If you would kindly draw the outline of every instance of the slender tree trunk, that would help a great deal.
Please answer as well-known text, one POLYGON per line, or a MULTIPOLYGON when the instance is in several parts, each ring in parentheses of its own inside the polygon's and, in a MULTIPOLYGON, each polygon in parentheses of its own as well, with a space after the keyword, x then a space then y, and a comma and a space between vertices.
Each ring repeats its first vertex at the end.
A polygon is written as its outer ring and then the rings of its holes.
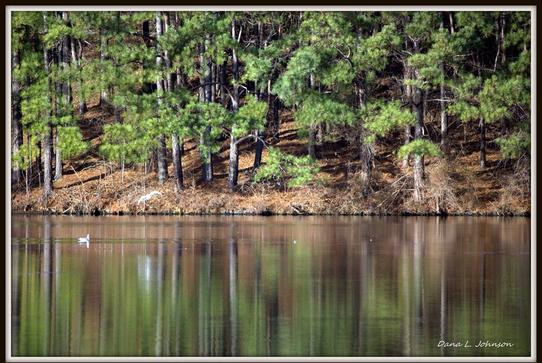
MULTIPOLYGON (((158 137, 157 159, 158 173, 158 178, 160 183, 164 183, 168 176, 167 173, 166 150, 165 136, 163 134, 158 137)), ((156 46, 157 53, 156 62, 157 68, 160 69, 162 64, 161 50, 159 46, 159 40, 162 34, 162 21, 161 17, 160 12, 156 12, 156 35, 157 39, 156 46)), ((158 95, 158 106, 160 106, 161 102, 160 98, 163 96, 163 81, 159 76, 156 82, 156 84, 158 95)))
POLYGON ((55 142, 55 170, 54 181, 58 180, 62 178, 62 165, 61 150, 59 146, 59 138, 58 131, 59 133, 59 129, 58 125, 56 129, 55 142))
MULTIPOLYGON (((424 122, 423 118, 424 112, 423 102, 420 101, 423 97, 423 93, 421 89, 416 87, 413 91, 413 104, 414 112, 416 116, 415 133, 415 139, 421 139, 423 136, 423 128, 424 122)), ((417 202, 421 201, 422 197, 422 193, 424 174, 424 157, 420 155, 415 155, 414 160, 414 198, 417 202)))
MULTIPOLYGON (((19 80, 14 76, 14 72, 19 64, 19 54, 16 52, 12 52, 11 57, 12 62, 11 67, 12 72, 11 87, 11 137, 12 155, 18 152, 23 142, 23 134, 21 120, 22 116, 21 111, 21 99, 20 94, 21 86, 19 80)), ((11 178, 12 190, 19 181, 21 176, 21 172, 18 166, 12 163, 11 172, 11 178)))
MULTIPOLYGON (((374 152, 373 145, 368 143, 365 139, 367 135, 367 131, 363 124, 360 136, 359 152, 361 167, 360 169, 361 173, 362 195, 365 198, 370 194, 371 188, 372 171, 373 167, 374 157, 374 152)), ((365 102, 364 97, 364 93, 361 85, 358 85, 357 89, 358 99, 358 108, 363 108, 365 102)))
MULTIPOLYGON (((70 38, 72 64, 73 63, 76 67, 77 79, 77 83, 79 103, 78 108, 79 114, 82 115, 87 111, 87 107, 83 90, 82 76, 81 71, 80 59, 81 49, 78 54, 76 51, 76 46, 73 37, 70 38)), ((79 47, 81 46, 79 42, 79 47)))
MULTIPOLYGON (((233 134, 233 129, 230 135, 229 160, 228 183, 230 191, 234 191, 238 181, 238 162, 239 156, 237 139, 233 134)), ((232 103, 232 110, 235 114, 239 108, 239 91, 238 87, 239 73, 239 67, 237 55, 235 49, 232 49, 232 69, 234 84, 232 103)), ((236 30, 235 19, 233 19, 231 27, 231 34, 234 41, 237 39, 236 30)))
MULTIPOLYGON (((205 57, 204 53, 209 44, 209 38, 207 37, 204 45, 201 46, 200 51, 200 66, 203 70, 203 76, 200 80, 201 92, 200 94, 203 98, 204 102, 210 103, 212 100, 212 94, 211 89, 212 77, 211 60, 205 57)), ((210 141, 211 126, 207 126, 201 137, 200 142, 205 145, 204 152, 202 156, 202 172, 203 180, 206 184, 212 182, 213 178, 213 157, 210 146, 211 140, 210 141)))
MULTIPOLYGON (((446 114, 446 102, 444 102, 444 98, 446 97, 446 93, 444 87, 444 83, 441 83, 440 86, 440 133, 441 137, 440 139, 440 143, 442 150, 445 154, 448 154, 448 117, 446 114)), ((444 63, 439 64, 440 72, 444 78, 445 75, 444 63)), ((444 30, 444 11, 441 14, 440 28, 444 30)))
MULTIPOLYGON (((255 147, 255 157, 253 166, 253 170, 257 169, 261 164, 262 156, 264 145, 264 143, 262 139, 264 136, 265 131, 255 130, 254 132, 256 140, 255 147)), ((259 102, 261 100, 261 96, 260 92, 257 93, 258 98, 259 102)))
MULTIPOLYGON (((316 137, 317 125, 313 123, 309 127, 308 148, 308 155, 314 159, 316 159, 316 150, 315 146, 316 142, 316 137)), ((309 85, 310 89, 314 89, 314 75, 310 73, 309 80, 309 85)))
MULTIPOLYGON (((70 58, 70 46, 72 37, 68 36, 64 36, 62 40, 62 62, 61 64, 64 71, 68 70, 70 58)), ((71 113, 72 103, 72 87, 71 82, 69 77, 68 80, 63 83, 63 94, 66 110, 66 111, 71 113)), ((62 14, 62 20, 66 26, 70 26, 69 14, 66 10, 62 14)))
MULTIPOLYGON (((104 29, 100 29, 100 62, 104 65, 106 56, 105 55, 107 47, 107 40, 106 36, 105 31, 104 29)), ((107 90, 105 86, 104 85, 102 91, 101 89, 100 98, 100 106, 105 106, 108 97, 107 90)), ((102 74, 102 78, 105 82, 104 76, 102 74)))
MULTIPOLYGON (((256 170, 261 164, 262 156, 264 145, 263 139, 265 136, 265 129, 267 122, 267 116, 264 125, 264 129, 261 131, 256 129, 254 132, 256 140, 255 141, 255 157, 253 165, 253 170, 256 170)), ((258 47, 260 48, 264 47, 263 40, 263 27, 261 22, 258 22, 257 26, 258 40, 258 47)), ((259 86, 258 82, 255 82, 255 89, 258 101, 261 101, 262 99, 261 89, 257 86, 259 86)))
POLYGON ((362 194, 363 197, 367 197, 370 193, 371 188, 370 187, 371 182, 373 165, 374 153, 373 146, 365 142, 362 137, 360 141, 360 152, 361 172, 362 194))
MULTIPOLYGON (((57 100, 57 106, 56 115, 58 118, 71 112, 71 93, 70 89, 71 87, 69 81, 64 82, 59 82, 56 96, 57 100)), ((55 171, 54 180, 60 180, 63 175, 62 160, 59 139, 59 135, 62 126, 56 126, 55 145, 55 171)), ((67 71, 68 65, 68 59, 70 58, 69 45, 70 44, 68 36, 64 36, 61 42, 58 52, 58 63, 63 71, 67 71)), ((62 12, 62 21, 66 24, 68 24, 68 12, 62 12)))
POLYGON ((221 102, 224 107, 226 107, 228 102, 227 95, 226 87, 227 81, 227 61, 224 61, 222 65, 220 67, 220 88, 221 102))
MULTIPOLYGON (((44 204, 47 205, 48 199, 52 192, 52 162, 52 131, 50 117, 50 113, 47 111, 46 120, 46 130, 43 142, 43 166, 44 172, 43 195, 44 204)), ((48 51, 46 46, 44 43, 43 48, 44 71, 47 78, 47 92, 50 93, 49 70, 49 60, 48 51)), ((46 12, 43 13, 45 28, 45 33, 47 33, 47 21, 46 12)), ((49 93, 49 100, 51 105, 51 97, 49 93)))
MULTIPOLYGON (((406 125, 404 131, 404 145, 408 144, 412 138, 412 126, 406 125)), ((411 102, 413 94, 412 90, 412 86, 405 84, 404 87, 404 95, 406 101, 411 102)), ((412 73, 411 69, 405 62, 404 65, 404 77, 403 75, 405 81, 411 79, 412 73)), ((410 156, 406 155, 403 159, 402 164, 402 169, 407 169, 409 165, 409 160, 410 156)))
POLYGON ((172 134, 172 153, 174 168, 175 178, 177 190, 180 191, 183 189, 183 178, 182 159, 181 144, 180 146, 179 138, 177 134, 172 134))
MULTIPOLYGON (((444 100, 445 96, 445 91, 444 86, 442 83, 440 86, 440 107, 441 129, 441 147, 444 153, 448 154, 449 150, 448 129, 448 120, 446 110, 446 105, 444 100)), ((441 72, 444 72, 444 68, 442 64, 440 64, 441 72)))
POLYGON ((273 113, 273 140, 277 142, 279 141, 280 137, 280 111, 281 103, 279 98, 278 97, 274 97, 274 99, 272 103, 273 113))
POLYGON ((309 128, 308 149, 308 153, 311 158, 316 159, 316 147, 315 149, 316 143, 316 129, 317 129, 316 125, 311 124, 309 128))
POLYGON ((486 166, 486 126, 483 117, 480 117, 479 121, 480 133, 480 168, 485 170, 486 166))
POLYGON ((229 165, 228 184, 230 191, 234 192, 238 182, 238 171, 239 157, 237 140, 233 134, 231 134, 230 139, 229 165))

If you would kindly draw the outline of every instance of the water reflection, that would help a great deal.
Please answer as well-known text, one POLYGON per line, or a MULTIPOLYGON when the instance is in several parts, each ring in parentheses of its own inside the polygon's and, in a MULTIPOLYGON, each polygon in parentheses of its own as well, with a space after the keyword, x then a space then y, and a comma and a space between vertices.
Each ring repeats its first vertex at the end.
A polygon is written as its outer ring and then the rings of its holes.
POLYGON ((530 355, 530 235, 528 219, 468 218, 241 217, 64 217, 15 215, 12 219, 12 352, 20 356, 91 356, 321 356, 530 355), (479 340, 510 342, 514 346, 503 348, 475 348, 479 340), (438 347, 438 341, 461 342, 470 340, 471 348, 438 347), (76 243, 76 237, 91 234, 90 249, 76 243))

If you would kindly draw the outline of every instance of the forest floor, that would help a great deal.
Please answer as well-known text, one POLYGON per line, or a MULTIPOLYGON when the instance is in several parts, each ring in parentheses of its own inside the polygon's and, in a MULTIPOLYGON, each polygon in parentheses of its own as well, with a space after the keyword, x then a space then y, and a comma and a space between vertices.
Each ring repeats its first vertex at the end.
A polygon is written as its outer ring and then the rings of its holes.
MULTIPOLYGON (((214 181, 209 185, 200 181, 201 166, 197 145, 191 141, 185 143, 182 161, 184 172, 184 190, 177 193, 173 177, 173 165, 169 163, 169 177, 166 183, 159 185, 155 171, 145 173, 143 166, 127 168, 123 174, 115 163, 106 162, 98 152, 103 125, 114 121, 111 114, 94 105, 79 121, 85 138, 91 142, 91 149, 76 160, 64 163, 64 176, 54 183, 54 193, 46 207, 43 203, 41 186, 37 185, 27 193, 23 185, 12 193, 12 211, 17 212, 82 213, 105 214, 148 213, 183 214, 403 214, 530 215, 530 166, 528 162, 502 162, 496 144, 488 142, 487 169, 481 170, 479 166, 478 135, 476 125, 451 125, 451 142, 454 146, 448 159, 429 158, 425 160, 426 176, 423 202, 417 203, 412 200, 412 167, 403 170, 395 152, 399 146, 378 141, 376 147, 374 177, 371 187, 373 191, 368 198, 362 198, 357 149, 344 141, 324 142, 316 148, 320 171, 316 182, 306 187, 282 190, 266 185, 252 183, 254 152, 254 144, 249 141, 241 145, 240 159, 239 188, 233 193, 228 191, 227 180, 229 147, 228 140, 223 141, 221 149, 214 157, 214 181), (144 203, 137 204, 139 197, 155 190, 163 193, 144 203)), ((303 155, 307 153, 306 140, 298 138, 295 124, 289 115, 282 115, 279 141, 272 146, 292 154, 303 155)), ((426 126, 428 134, 438 133, 438 123, 429 121, 426 126)), ((492 139, 492 130, 489 126, 488 140, 492 139)), ((401 140, 399 133, 391 139, 401 140)), ((267 159, 264 149, 263 162, 267 159)))

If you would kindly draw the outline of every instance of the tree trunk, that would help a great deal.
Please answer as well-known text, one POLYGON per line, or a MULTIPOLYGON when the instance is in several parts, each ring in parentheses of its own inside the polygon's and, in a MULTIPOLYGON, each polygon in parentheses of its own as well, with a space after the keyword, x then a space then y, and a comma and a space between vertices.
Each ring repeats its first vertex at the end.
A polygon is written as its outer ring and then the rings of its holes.
MULTIPOLYGON (((424 112, 423 102, 420 101, 423 97, 423 93, 420 88, 415 87, 413 91, 413 104, 414 112, 416 116, 415 133, 414 138, 417 140, 423 138, 423 126, 424 122, 423 118, 424 112)), ((420 202, 422 198, 422 193, 424 173, 424 159, 423 155, 415 155, 414 160, 414 197, 415 201, 420 202)))
MULTIPOLYGON (((229 162, 228 179, 228 184, 230 191, 234 191, 238 181, 238 162, 239 156, 237 139, 233 134, 233 129, 230 136, 229 162)), ((235 114, 239 108, 239 92, 238 88, 239 72, 239 67, 237 55, 235 49, 232 49, 232 74, 233 72, 234 85, 232 101, 232 110, 235 114)), ((237 40, 235 24, 235 18, 231 25, 231 34, 234 41, 237 40)), ((224 75, 221 77, 225 77, 225 73, 224 75)))
MULTIPOLYGON (((202 156, 202 178, 205 183, 211 183, 213 178, 213 174, 212 155, 210 148, 207 147, 203 152, 201 158, 202 156)), ((208 127, 201 136, 200 142, 202 145, 206 145, 209 143, 210 127, 208 127)))
POLYGON ((173 133, 172 138, 172 153, 174 168, 175 178, 177 190, 180 191, 183 189, 183 179, 182 158, 182 154, 178 135, 173 133))
POLYGON ((485 137, 486 131, 486 126, 483 117, 481 117, 479 121, 480 133, 480 168, 485 170, 486 166, 486 135, 485 137))
MULTIPOLYGON (((267 122, 267 115, 264 124, 264 130, 262 131, 258 130, 254 130, 256 140, 255 141, 255 157, 253 165, 253 170, 256 170, 261 164, 262 156, 264 145, 263 139, 265 136, 265 129, 267 122)), ((264 47, 263 40, 263 30, 262 23, 258 21, 257 26, 258 42, 258 46, 260 49, 264 47)), ((256 95, 259 102, 262 100, 261 88, 264 88, 259 86, 258 82, 255 82, 254 86, 256 95)))
MULTIPOLYGON (((316 137, 317 125, 315 124, 311 124, 309 128, 308 147, 308 153, 311 158, 316 159, 316 150, 315 146, 316 142, 316 137)), ((314 75, 310 73, 309 80, 309 89, 313 89, 315 84, 314 79, 314 75)))
MULTIPOLYGON (((158 174, 158 178, 160 183, 164 183, 168 176, 167 173, 166 150, 165 137, 162 133, 158 138, 157 158, 158 174)), ((160 51, 159 42, 160 37, 162 34, 162 22, 160 12, 156 12, 156 39, 157 37, 156 48, 157 52, 156 63, 157 68, 160 69, 162 64, 161 49, 160 51)), ((158 95, 158 107, 161 103, 160 97, 161 99, 164 88, 163 90, 163 81, 159 76, 156 82, 157 91, 158 95)))
MULTIPOLYGON (((18 80, 14 75, 15 70, 19 64, 19 54, 16 52, 12 52, 11 57, 12 62, 11 67, 12 72, 11 87, 11 137, 12 155, 18 152, 23 142, 23 134, 21 120, 22 116, 21 109, 21 99, 20 94, 21 86, 18 80)), ((18 166, 12 164, 11 173, 11 179, 12 189, 19 181, 21 176, 21 172, 18 166)))
POLYGON ((264 137, 263 133, 259 130, 255 130, 256 143, 255 144, 255 157, 253 167, 254 170, 258 168, 261 164, 263 150, 264 146, 264 142, 262 140, 263 136, 264 137))
POLYGON ((177 186, 177 190, 181 191, 183 188, 183 171, 182 156, 181 147, 179 141, 179 137, 176 133, 171 136, 171 147, 173 151, 173 164, 175 176, 175 185, 177 186))
POLYGON ((274 99, 272 103, 273 109, 273 124, 272 128, 273 136, 273 141, 278 142, 280 138, 280 111, 281 103, 279 98, 278 97, 274 97, 274 99))
MULTIPOLYGON (((62 40, 62 54, 61 63, 63 71, 67 71, 69 66, 71 37, 66 35, 62 40)), ((65 112, 71 112, 72 104, 72 92, 70 78, 63 84, 63 89, 62 91, 64 100, 65 112)), ((62 14, 62 19, 65 25, 69 27, 69 14, 66 10, 62 14)))
MULTIPOLYGON (((79 103, 78 110, 80 115, 83 115, 87 110, 87 106, 85 100, 83 89, 81 69, 80 62, 80 55, 82 51, 80 48, 79 53, 79 57, 76 51, 76 46, 73 37, 71 37, 70 40, 71 55, 72 61, 76 68, 77 78, 77 83, 79 103)), ((79 47, 81 46, 79 42, 79 47)))
POLYGON ((234 192, 237 185, 238 181, 238 167, 239 161, 238 144, 236 139, 233 133, 230 137, 230 144, 229 163, 229 167, 228 184, 230 191, 234 192))
MULTIPOLYGON (((43 166, 44 172, 43 195, 44 204, 47 205, 48 199, 52 192, 52 171, 51 167, 52 151, 52 131, 50 117, 50 112, 47 112, 46 119, 46 130, 43 142, 43 166)), ((49 92, 49 99, 51 104, 49 75, 49 60, 48 51, 46 46, 44 43, 43 48, 44 71, 47 78, 47 92, 49 92)), ((45 28, 45 33, 47 33, 47 21, 46 12, 43 13, 45 28)))
MULTIPOLYGON (((366 142, 367 131, 363 124, 360 136, 359 153, 361 168, 360 166, 361 175, 362 195, 365 199, 370 193, 371 189, 372 172, 374 160, 374 152, 373 145, 366 142)), ((361 109, 364 107, 365 101, 365 93, 363 88, 363 84, 361 82, 357 84, 358 104, 358 108, 361 109)))
POLYGON ((370 193, 371 188, 370 187, 371 182, 373 165, 374 153, 372 145, 366 144, 363 137, 362 137, 360 141, 360 153, 361 171, 362 197, 367 197, 370 193))
POLYGON ((220 88, 221 102, 224 108, 227 106, 227 93, 226 89, 227 79, 227 61, 224 61, 222 65, 220 67, 220 88))
POLYGON ((61 151, 59 145, 59 136, 58 134, 59 128, 58 125, 56 129, 55 144, 55 172, 54 179, 55 181, 61 179, 63 174, 62 171, 62 164, 61 151))
MULTIPOLYGON (((107 40, 104 29, 100 29, 100 61, 102 65, 105 63, 105 54, 107 47, 107 40)), ((106 103, 108 97, 106 87, 102 84, 103 88, 100 94, 100 98, 99 105, 103 107, 106 103)))
POLYGON ((316 126, 314 125, 310 125, 309 129, 308 148, 308 153, 311 158, 316 159, 316 150, 315 146, 316 142, 316 126))
MULTIPOLYGON (((441 147, 444 153, 444 154, 448 154, 449 150, 448 145, 448 121, 446 111, 446 105, 444 100, 445 98, 445 90, 444 85, 442 82, 440 85, 440 102, 439 100, 440 107, 441 129, 441 147)), ((444 63, 442 63, 438 66, 443 77, 445 76, 445 72, 444 63)), ((441 19, 440 28, 444 30, 444 17, 445 15, 443 11, 441 14, 441 19)))
MULTIPOLYGON (((200 47, 200 70, 202 70, 202 77, 200 77, 200 97, 205 102, 211 103, 212 99, 212 94, 211 89, 212 77, 211 60, 205 57, 204 53, 208 46, 209 41, 208 36, 205 41, 205 44, 200 47)), ((202 156, 202 178, 205 183, 210 183, 213 179, 213 160, 210 145, 211 126, 207 126, 201 137, 200 141, 204 147, 204 153, 202 156)))
MULTIPOLYGON (((404 102, 411 102, 413 94, 412 86, 405 83, 403 92, 404 96, 404 102)), ((412 127, 408 125, 404 128, 404 145, 408 144, 412 138, 412 127)), ((403 65, 404 69, 403 74, 404 81, 410 80, 412 76, 412 70, 405 61, 403 65)), ((407 169, 409 165, 409 160, 410 156, 406 155, 403 159, 402 164, 402 169, 407 169)), ((408 48, 408 43, 404 45, 408 48)))
MULTIPOLYGON (((440 86, 440 107, 441 129, 441 147, 444 153, 448 154, 449 150, 448 129, 448 120, 446 112, 446 105, 444 101, 445 93, 444 85, 442 83, 440 86)), ((443 71, 443 67, 441 64, 441 71, 443 71)))

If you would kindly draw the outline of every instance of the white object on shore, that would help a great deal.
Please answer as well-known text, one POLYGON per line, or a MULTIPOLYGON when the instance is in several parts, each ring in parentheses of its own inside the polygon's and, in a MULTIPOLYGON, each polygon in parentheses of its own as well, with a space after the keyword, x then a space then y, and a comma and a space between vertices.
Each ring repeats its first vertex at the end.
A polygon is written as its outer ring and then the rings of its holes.
POLYGON ((79 237, 78 240, 79 243, 86 243, 87 248, 89 248, 90 237, 88 233, 86 236, 87 237, 79 237))
POLYGON ((143 202, 145 202, 151 199, 153 196, 157 195, 161 195, 163 194, 157 191, 153 191, 149 193, 140 197, 137 202, 137 204, 139 204, 143 202))
POLYGON ((293 244, 296 244, 298 242, 295 240, 293 240, 293 244))

